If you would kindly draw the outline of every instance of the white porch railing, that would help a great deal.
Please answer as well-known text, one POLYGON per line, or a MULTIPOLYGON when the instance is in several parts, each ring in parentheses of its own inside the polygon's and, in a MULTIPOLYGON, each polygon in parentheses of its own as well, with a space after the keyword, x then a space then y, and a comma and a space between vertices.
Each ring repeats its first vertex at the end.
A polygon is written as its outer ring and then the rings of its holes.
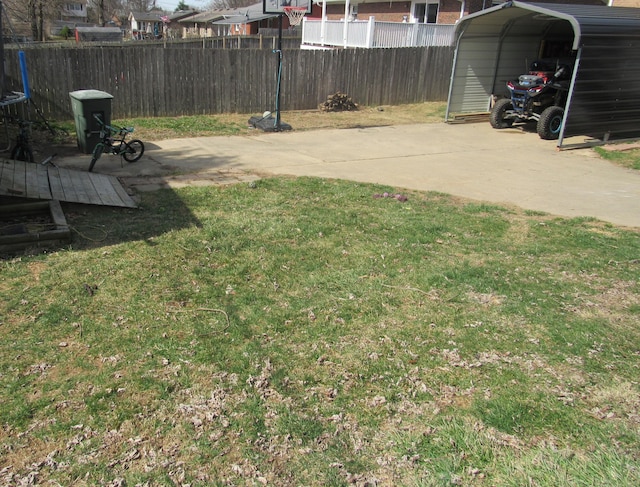
POLYGON ((302 46, 313 47, 378 48, 448 46, 453 45, 455 25, 387 22, 377 22, 371 16, 368 21, 350 21, 346 22, 339 20, 303 19, 302 46))

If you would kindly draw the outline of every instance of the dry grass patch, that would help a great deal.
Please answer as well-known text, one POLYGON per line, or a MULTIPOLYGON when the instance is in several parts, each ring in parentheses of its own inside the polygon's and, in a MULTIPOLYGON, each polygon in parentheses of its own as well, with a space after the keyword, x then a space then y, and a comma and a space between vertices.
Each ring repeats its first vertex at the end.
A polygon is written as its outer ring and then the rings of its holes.
MULTIPOLYGON (((358 111, 340 112, 323 112, 319 110, 282 111, 281 120, 292 126, 294 131, 305 131, 312 130, 358 128, 409 124, 443 122, 446 104, 442 102, 430 102, 397 106, 360 107, 358 111)), ((117 120, 113 122, 120 125, 135 126, 136 137, 145 140, 159 140, 171 138, 188 137, 243 135, 262 133, 248 125, 248 120, 253 114, 221 114, 217 115, 203 116, 117 120)))

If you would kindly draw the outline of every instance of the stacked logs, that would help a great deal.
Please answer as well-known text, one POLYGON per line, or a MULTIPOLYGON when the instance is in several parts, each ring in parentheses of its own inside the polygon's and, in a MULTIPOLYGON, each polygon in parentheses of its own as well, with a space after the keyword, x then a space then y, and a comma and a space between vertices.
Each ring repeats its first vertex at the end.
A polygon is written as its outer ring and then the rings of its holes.
POLYGON ((349 95, 339 92, 335 93, 335 94, 328 96, 327 100, 323 103, 319 105, 319 110, 326 112, 351 111, 358 110, 358 106, 352 99, 349 95))

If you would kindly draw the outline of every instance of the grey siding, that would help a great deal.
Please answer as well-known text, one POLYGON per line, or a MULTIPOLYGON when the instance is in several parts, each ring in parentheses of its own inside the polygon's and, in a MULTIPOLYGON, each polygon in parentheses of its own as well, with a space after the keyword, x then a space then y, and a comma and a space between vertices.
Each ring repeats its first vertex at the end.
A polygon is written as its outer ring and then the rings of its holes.
POLYGON ((496 62, 497 39, 485 37, 483 38, 466 38, 461 41, 461 47, 458 48, 455 60, 454 74, 449 99, 449 114, 482 112, 488 110, 489 106, 492 81, 495 70, 496 62))
POLYGON ((585 38, 574 88, 574 95, 571 101, 565 131, 566 135, 585 134, 600 138, 611 136, 618 138, 634 137, 640 135, 640 30, 632 38, 629 34, 623 37, 608 35, 585 38))

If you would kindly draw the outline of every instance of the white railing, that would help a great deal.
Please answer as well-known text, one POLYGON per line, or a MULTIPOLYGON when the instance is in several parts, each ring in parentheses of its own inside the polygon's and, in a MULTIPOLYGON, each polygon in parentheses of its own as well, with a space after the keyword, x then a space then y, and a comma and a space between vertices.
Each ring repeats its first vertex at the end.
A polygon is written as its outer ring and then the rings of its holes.
POLYGON ((376 22, 372 16, 368 21, 346 21, 338 20, 304 19, 302 34, 302 45, 310 47, 315 46, 337 47, 382 48, 410 47, 448 46, 453 45, 455 25, 384 22, 376 22))
POLYGON ((358 21, 352 22, 347 22, 346 27, 344 22, 337 20, 328 20, 323 23, 321 20, 310 20, 304 19, 302 35, 302 44, 326 46, 367 47, 372 47, 369 45, 370 39, 367 35, 370 23, 358 21))

